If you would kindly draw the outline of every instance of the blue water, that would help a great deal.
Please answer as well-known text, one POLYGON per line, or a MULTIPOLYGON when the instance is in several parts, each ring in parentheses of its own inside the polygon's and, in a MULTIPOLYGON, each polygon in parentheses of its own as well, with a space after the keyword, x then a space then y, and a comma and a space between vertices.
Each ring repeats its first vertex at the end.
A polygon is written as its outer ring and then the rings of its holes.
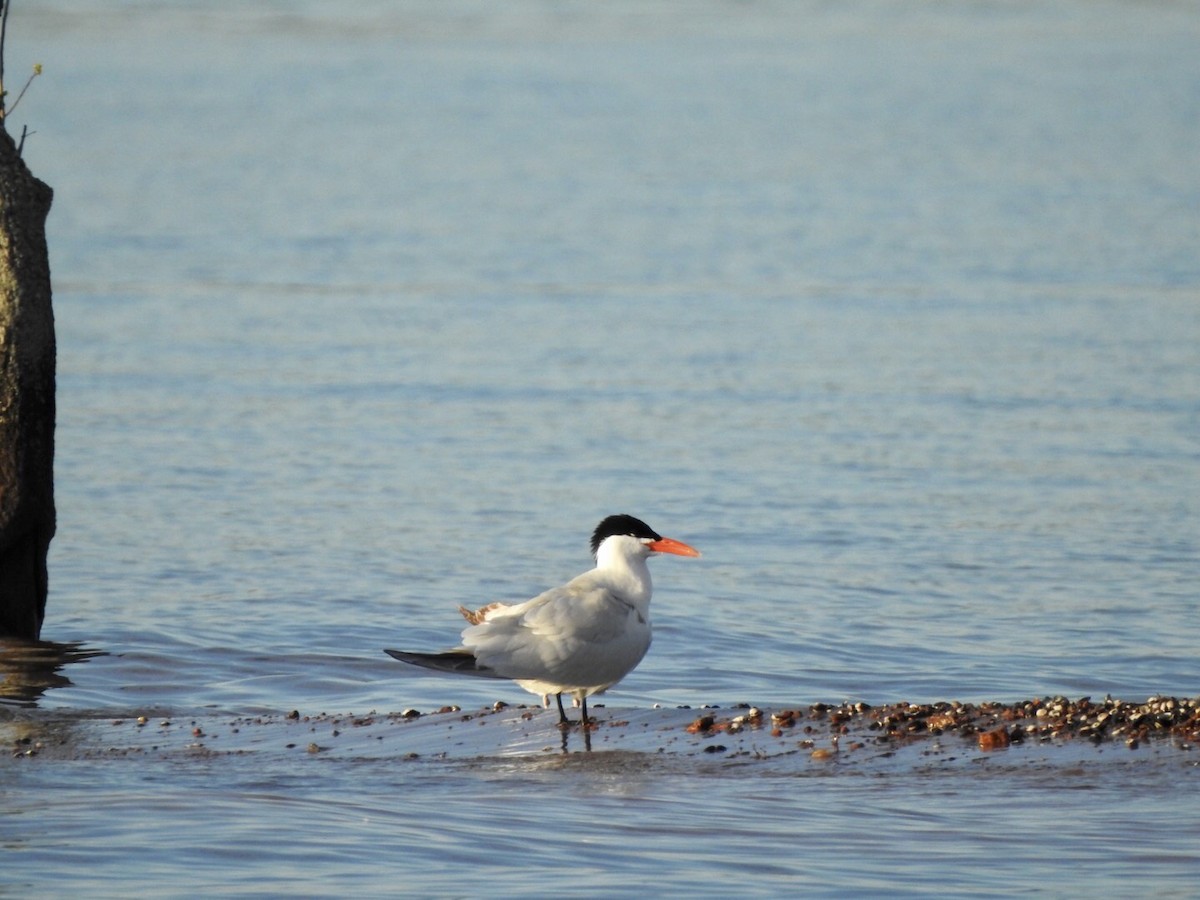
MULTIPOLYGON (((459 682, 401 669, 380 647, 442 648, 457 638, 456 605, 525 598, 588 567, 587 535, 604 514, 627 511, 704 550, 703 560, 656 559, 655 643, 644 663, 605 699, 609 707, 967 700, 1200 693, 1196 612, 1200 532, 1200 14, 1192 4, 742 3, 178 3, 166 7, 62 0, 17 6, 10 16, 6 78, 44 64, 8 125, 29 127, 24 158, 57 192, 49 223, 59 347, 56 535, 45 637, 107 652, 61 670, 70 685, 18 690, 0 725, 136 717, 387 711, 529 700, 516 686, 459 682)), ((947 773, 902 768, 865 779, 595 753, 404 765, 398 758, 357 762, 175 756, 143 762, 26 758, 0 761, 1 894, 184 895, 189 893, 614 895, 654 882, 675 893, 1126 894, 1192 895, 1200 867, 1194 753, 1154 761, 1114 750, 1081 766, 986 764, 947 773)))

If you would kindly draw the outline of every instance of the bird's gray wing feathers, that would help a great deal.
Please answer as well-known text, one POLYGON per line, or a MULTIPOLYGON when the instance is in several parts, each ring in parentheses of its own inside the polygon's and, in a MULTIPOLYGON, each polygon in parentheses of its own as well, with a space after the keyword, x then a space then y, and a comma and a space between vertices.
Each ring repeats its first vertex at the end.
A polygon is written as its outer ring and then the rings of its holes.
POLYGON ((463 630, 463 643, 484 666, 518 680, 557 677, 565 683, 589 683, 588 678, 604 679, 593 673, 606 672, 614 663, 623 675, 628 669, 616 661, 632 656, 635 662, 641 658, 650 642, 649 626, 632 607, 616 598, 610 591, 581 577, 566 586, 549 591, 530 601, 489 615, 485 621, 463 630), (630 618, 638 618, 642 628, 629 630, 630 618))

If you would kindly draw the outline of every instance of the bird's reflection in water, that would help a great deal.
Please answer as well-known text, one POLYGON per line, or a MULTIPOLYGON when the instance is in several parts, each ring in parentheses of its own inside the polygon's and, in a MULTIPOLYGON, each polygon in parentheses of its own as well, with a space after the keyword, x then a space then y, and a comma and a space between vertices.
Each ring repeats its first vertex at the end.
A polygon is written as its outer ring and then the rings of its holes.
POLYGON ((572 725, 560 725, 561 739, 562 740, 561 747, 564 754, 570 753, 570 736, 582 732, 584 748, 585 752, 591 752, 592 748, 591 743, 591 730, 590 726, 584 726, 578 729, 572 725))
POLYGON ((86 647, 80 642, 61 643, 0 638, 0 704, 27 707, 36 706, 37 702, 48 690, 71 686, 73 682, 61 672, 67 665, 84 662, 97 656, 105 655, 104 651, 86 647))

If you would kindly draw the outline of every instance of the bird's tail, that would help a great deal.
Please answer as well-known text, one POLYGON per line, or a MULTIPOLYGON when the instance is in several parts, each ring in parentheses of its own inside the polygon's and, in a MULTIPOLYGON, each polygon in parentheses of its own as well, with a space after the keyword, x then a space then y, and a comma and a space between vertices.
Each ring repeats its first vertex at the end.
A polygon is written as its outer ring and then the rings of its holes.
POLYGON ((408 664, 443 672, 481 677, 502 679, 506 677, 498 674, 493 670, 480 667, 471 651, 462 648, 438 653, 411 652, 393 649, 385 649, 385 653, 398 660, 408 664))

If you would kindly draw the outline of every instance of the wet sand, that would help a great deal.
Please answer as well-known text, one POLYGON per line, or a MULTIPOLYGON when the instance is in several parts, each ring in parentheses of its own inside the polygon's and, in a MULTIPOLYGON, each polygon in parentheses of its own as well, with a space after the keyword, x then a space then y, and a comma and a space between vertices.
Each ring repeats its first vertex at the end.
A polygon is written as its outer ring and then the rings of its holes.
POLYGON ((1189 760, 1200 745, 1200 698, 1153 697, 1143 702, 1044 697, 1015 703, 827 704, 773 708, 749 706, 632 710, 597 706, 589 729, 559 727, 556 713, 538 707, 510 706, 500 701, 490 708, 464 709, 451 705, 437 710, 355 714, 308 713, 298 710, 258 716, 179 716, 150 713, 124 718, 77 718, 33 713, 0 724, 0 739, 12 757, 46 761, 128 757, 134 758, 254 756, 293 762, 299 757, 346 760, 395 758, 399 763, 447 762, 584 753, 635 755, 687 766, 698 760, 745 765, 768 762, 801 771, 881 771, 934 764, 948 765, 1006 754, 1012 763, 1076 762, 1104 754, 1181 754, 1189 760))

